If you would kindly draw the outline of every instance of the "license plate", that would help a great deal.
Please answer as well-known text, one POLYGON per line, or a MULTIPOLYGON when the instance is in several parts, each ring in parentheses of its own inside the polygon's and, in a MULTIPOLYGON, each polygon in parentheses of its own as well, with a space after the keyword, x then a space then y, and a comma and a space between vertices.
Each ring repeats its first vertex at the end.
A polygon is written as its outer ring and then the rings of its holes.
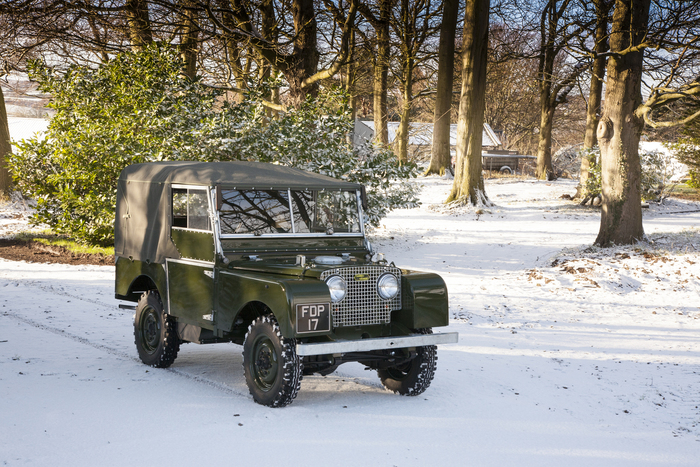
POLYGON ((330 303, 321 303, 319 304, 298 304, 296 307, 296 333, 302 333, 330 331, 330 303))

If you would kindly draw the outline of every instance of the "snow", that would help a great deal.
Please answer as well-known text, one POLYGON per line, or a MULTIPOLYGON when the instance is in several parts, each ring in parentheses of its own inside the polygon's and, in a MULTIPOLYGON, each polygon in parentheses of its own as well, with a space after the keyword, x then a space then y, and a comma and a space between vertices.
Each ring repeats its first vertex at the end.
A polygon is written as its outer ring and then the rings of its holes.
MULTIPOLYGON (((540 182, 514 179, 487 180, 486 191, 494 206, 480 209, 443 207, 452 180, 438 177, 419 178, 422 207, 392 212, 370 236, 376 249, 404 268, 439 272, 450 290, 450 326, 437 331, 459 331, 460 343, 440 346, 437 375, 431 386, 421 397, 400 397, 383 389, 375 373, 348 363, 327 377, 304 377, 298 398, 288 408, 272 409, 254 404, 245 386, 240 345, 224 344, 205 346, 185 344, 170 370, 150 369, 139 362, 133 340, 132 311, 119 309, 113 297, 114 268, 0 261, 0 460, 6 465, 197 465, 231 458, 242 464, 421 466, 425 465, 612 466, 697 465, 700 454, 700 217, 699 204, 674 200, 644 210, 648 241, 631 247, 591 248, 599 227, 599 212, 559 198, 575 192, 575 181, 540 182)), ((5 204, 3 213, 22 212, 5 204)), ((0 237, 11 228, 0 224, 0 237)))

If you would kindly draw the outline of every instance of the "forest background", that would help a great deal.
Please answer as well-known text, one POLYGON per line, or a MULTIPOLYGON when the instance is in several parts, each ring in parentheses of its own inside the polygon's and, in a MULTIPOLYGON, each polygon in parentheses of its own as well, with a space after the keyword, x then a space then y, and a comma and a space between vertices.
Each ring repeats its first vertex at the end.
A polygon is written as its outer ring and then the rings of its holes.
MULTIPOLYGON (((75 66, 99 67, 125 51, 139 52, 154 42, 171 46, 181 55, 183 77, 223 93, 225 102, 240 103, 248 92, 270 82, 261 98, 271 120, 336 87, 347 91, 351 116, 374 120, 377 144, 388 145, 387 121, 400 122, 393 149, 400 165, 408 163, 409 122, 435 121, 432 157, 429 172, 442 173, 450 164, 444 124, 457 121, 459 128, 455 182, 449 201, 489 204, 481 178, 480 137, 483 120, 503 134, 504 148, 538 156, 536 174, 540 179, 553 179, 552 153, 561 147, 579 144, 585 149, 596 147, 600 136, 603 212, 597 244, 628 243, 642 238, 638 143, 640 136, 679 144, 690 162, 698 160, 694 124, 698 113, 700 24, 700 4, 685 0, 528 0, 440 0, 322 0, 245 1, 241 0, 140 0, 64 2, 57 0, 6 0, 0 4, 0 54, 7 86, 37 58, 59 72, 75 66)), ((10 154, 4 100, 0 103, 0 154, 10 154)), ((580 195, 585 196, 585 182, 592 159, 582 158, 580 195)), ((11 179, 3 157, 0 173, 0 188, 6 191, 11 179)))

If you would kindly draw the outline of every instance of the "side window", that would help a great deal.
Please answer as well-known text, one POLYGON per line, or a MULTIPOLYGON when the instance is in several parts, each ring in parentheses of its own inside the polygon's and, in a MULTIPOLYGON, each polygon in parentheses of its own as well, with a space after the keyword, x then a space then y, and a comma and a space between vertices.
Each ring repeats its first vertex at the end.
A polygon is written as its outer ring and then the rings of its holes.
POLYGON ((201 230, 211 230, 210 219, 208 209, 208 198, 206 190, 198 189, 186 189, 174 188, 172 191, 172 223, 173 227, 177 227, 201 230))
POLYGON ((222 234, 252 234, 257 235, 268 234, 291 233, 292 229, 291 218, 287 191, 273 190, 224 190, 222 192, 222 204, 219 212, 222 234))

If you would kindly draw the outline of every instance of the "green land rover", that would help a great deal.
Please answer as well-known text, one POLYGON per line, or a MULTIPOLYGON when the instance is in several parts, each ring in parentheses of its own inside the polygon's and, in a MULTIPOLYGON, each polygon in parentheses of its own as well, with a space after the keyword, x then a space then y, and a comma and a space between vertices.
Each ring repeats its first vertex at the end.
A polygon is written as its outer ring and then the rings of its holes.
POLYGON ((115 298, 138 303, 122 307, 135 309, 134 324, 135 343, 140 359, 147 365, 163 368, 172 365, 183 342, 202 344, 232 342, 242 345, 245 380, 256 403, 280 408, 294 401, 303 375, 332 373, 341 363, 354 361, 376 370, 384 386, 400 395, 419 395, 431 384, 436 368, 436 344, 458 342, 458 333, 433 334, 431 328, 448 325, 448 296, 444 281, 436 274, 401 269, 373 252, 363 233, 364 186, 273 164, 245 162, 162 162, 131 165, 123 170, 118 181, 115 233, 116 275, 115 298))

